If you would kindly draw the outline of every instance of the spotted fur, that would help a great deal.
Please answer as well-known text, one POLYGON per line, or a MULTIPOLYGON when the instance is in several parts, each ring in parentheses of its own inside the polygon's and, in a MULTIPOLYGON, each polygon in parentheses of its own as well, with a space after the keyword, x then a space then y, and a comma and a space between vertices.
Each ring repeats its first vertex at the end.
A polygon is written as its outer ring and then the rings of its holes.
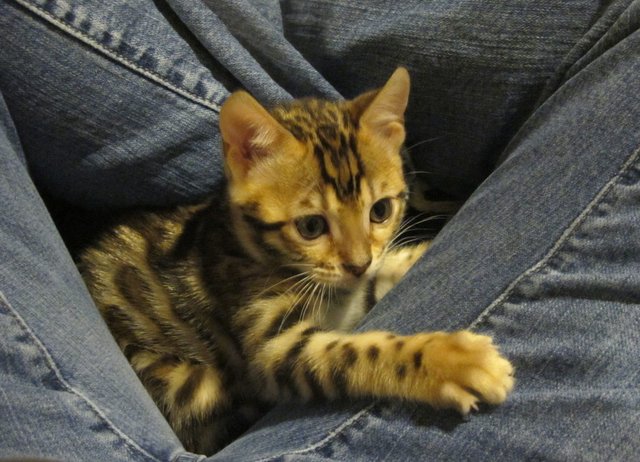
POLYGON ((102 314, 131 365, 188 450, 206 454, 214 452, 248 427, 270 404, 285 400, 338 399, 352 397, 393 397, 421 401, 437 407, 451 407, 467 414, 479 399, 492 403, 502 403, 513 384, 510 362, 501 357, 489 338, 468 332, 420 334, 401 336, 386 332, 348 333, 373 303, 382 297, 426 250, 426 244, 399 248, 392 245, 403 216, 407 192, 399 153, 404 139, 403 116, 408 97, 409 81, 406 70, 398 69, 384 87, 349 101, 299 100, 267 111, 245 92, 235 93, 226 101, 219 116, 224 144, 227 185, 202 204, 133 214, 112 228, 80 257, 80 270, 102 314))

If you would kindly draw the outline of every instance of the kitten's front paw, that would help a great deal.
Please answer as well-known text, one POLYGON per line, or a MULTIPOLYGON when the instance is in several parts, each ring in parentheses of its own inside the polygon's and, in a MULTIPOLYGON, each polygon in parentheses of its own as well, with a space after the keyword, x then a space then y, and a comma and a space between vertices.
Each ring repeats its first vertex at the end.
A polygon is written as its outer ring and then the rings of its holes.
POLYGON ((509 361, 501 356, 490 337, 466 331, 451 333, 438 333, 418 335, 423 343, 421 368, 426 380, 426 387, 421 387, 423 394, 422 399, 437 407, 456 409, 463 414, 468 414, 472 409, 476 409, 479 401, 497 405, 504 401, 514 385, 513 368, 509 361))
POLYGON ((383 266, 377 273, 375 285, 375 298, 377 302, 396 285, 427 250, 429 246, 430 242, 425 241, 415 245, 402 247, 388 253, 385 257, 383 266))

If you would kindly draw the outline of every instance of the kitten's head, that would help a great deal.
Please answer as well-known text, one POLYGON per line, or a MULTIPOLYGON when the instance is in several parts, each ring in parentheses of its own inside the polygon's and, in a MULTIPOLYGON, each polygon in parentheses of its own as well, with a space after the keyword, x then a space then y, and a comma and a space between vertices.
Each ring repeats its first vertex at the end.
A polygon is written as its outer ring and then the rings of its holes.
POLYGON ((375 274, 386 247, 396 232, 403 215, 407 192, 402 170, 401 149, 405 136, 403 117, 409 94, 409 77, 405 68, 398 68, 382 88, 363 94, 352 100, 336 102, 311 99, 298 100, 268 111, 246 92, 236 92, 227 99, 220 112, 220 127, 224 143, 225 163, 234 220, 241 241, 254 256, 275 266, 284 265, 312 274, 315 281, 341 287, 349 287, 375 274))

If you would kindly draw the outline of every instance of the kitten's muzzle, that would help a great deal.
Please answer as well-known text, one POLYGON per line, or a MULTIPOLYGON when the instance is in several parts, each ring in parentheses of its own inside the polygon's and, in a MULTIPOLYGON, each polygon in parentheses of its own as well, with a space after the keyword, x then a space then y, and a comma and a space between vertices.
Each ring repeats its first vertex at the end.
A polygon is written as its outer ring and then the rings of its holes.
POLYGON ((364 274, 371 264, 371 259, 363 264, 358 265, 358 264, 347 263, 343 263, 342 266, 345 271, 351 274, 356 277, 360 277, 364 274))

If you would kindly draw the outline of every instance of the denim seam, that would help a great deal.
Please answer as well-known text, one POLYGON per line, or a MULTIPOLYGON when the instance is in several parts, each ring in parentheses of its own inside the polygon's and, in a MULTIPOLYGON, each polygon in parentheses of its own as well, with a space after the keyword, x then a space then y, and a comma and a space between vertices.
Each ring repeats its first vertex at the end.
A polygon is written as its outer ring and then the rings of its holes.
POLYGON ((362 409, 357 413, 339 425, 321 440, 308 447, 302 449, 283 453, 265 458, 255 460, 254 462, 265 462, 272 461, 284 456, 298 454, 302 454, 319 449, 329 443, 343 431, 355 424, 359 420, 368 415, 370 410, 377 404, 377 400, 362 409))
POLYGON ((9 313, 22 328, 31 339, 44 357, 49 367, 65 390, 75 395, 87 404, 92 411, 128 446, 133 450, 139 452, 149 459, 159 462, 161 461, 149 453, 130 438, 123 432, 101 411, 99 407, 80 391, 76 389, 67 382, 57 366, 55 361, 45 346, 42 342, 29 327, 26 321, 14 310, 2 291, 0 291, 0 306, 4 305, 9 313))
POLYGON ((640 146, 629 156, 620 169, 600 190, 585 208, 573 221, 565 230, 548 252, 536 263, 511 282, 507 287, 490 305, 486 307, 474 321, 469 325, 469 329, 474 329, 480 324, 484 322, 499 305, 503 304, 521 282, 526 278, 542 270, 546 266, 549 261, 575 232, 579 225, 581 225, 605 196, 638 159, 640 155, 640 146))
POLYGON ((186 89, 177 86, 165 80, 163 76, 153 71, 140 66, 135 62, 115 51, 101 44, 86 33, 71 26, 37 5, 33 5, 25 0, 13 0, 36 15, 89 46, 97 50, 116 62, 142 75, 150 80, 187 99, 195 103, 217 112, 221 111, 219 105, 204 99, 186 89))

